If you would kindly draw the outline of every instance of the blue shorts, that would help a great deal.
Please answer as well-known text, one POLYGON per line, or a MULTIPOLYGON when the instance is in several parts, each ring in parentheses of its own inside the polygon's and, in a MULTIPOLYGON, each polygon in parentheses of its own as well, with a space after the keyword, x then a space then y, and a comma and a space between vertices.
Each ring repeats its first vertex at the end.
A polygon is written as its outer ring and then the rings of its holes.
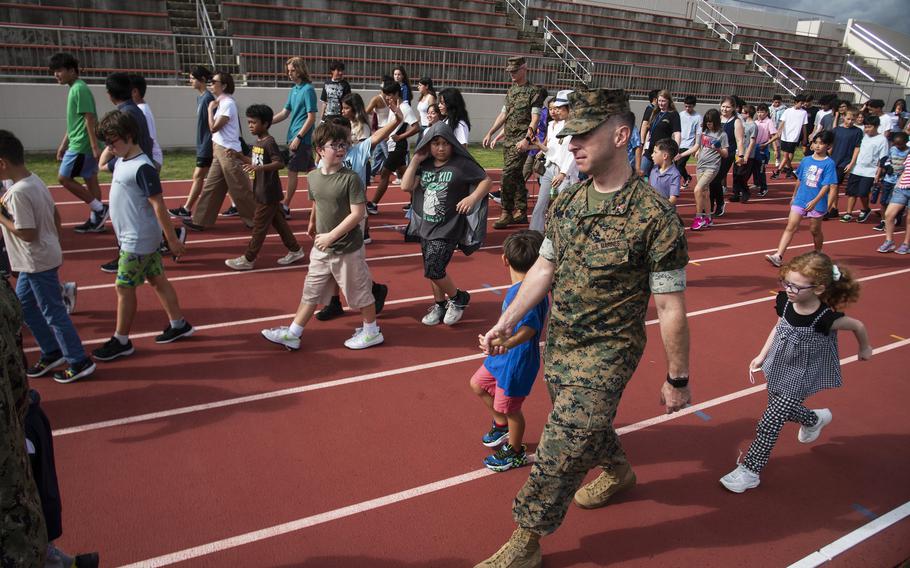
POLYGON ((96 177, 98 170, 98 162, 91 153, 79 153, 67 150, 65 153, 58 172, 60 176, 72 179, 79 177, 88 180, 96 177))
POLYGON ((889 204, 893 204, 902 206, 907 207, 910 203, 910 188, 895 188, 891 196, 889 204))

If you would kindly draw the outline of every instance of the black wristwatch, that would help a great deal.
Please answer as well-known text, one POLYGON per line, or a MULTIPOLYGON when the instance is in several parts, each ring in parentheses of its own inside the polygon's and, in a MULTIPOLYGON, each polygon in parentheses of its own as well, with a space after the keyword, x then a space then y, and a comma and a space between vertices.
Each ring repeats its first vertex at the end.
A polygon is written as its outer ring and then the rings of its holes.
POLYGON ((302 134, 298 134, 297 133, 296 138, 302 141, 304 140, 304 136, 300 135, 302 134))
POLYGON ((689 378, 688 376, 672 378, 668 373, 666 380, 672 387, 677 388, 684 388, 688 386, 689 378))

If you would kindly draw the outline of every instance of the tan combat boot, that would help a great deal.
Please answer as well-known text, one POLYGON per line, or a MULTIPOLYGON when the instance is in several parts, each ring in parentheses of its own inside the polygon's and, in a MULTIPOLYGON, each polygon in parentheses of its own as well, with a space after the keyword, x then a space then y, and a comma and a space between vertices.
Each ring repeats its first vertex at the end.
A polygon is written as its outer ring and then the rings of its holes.
POLYGON ((528 224, 528 219, 526 211, 520 210, 515 210, 512 214, 511 224, 528 224))
POLYGON ((491 557, 475 566, 475 568, 539 568, 542 564, 542 557, 539 542, 540 535, 519 526, 513 533, 509 540, 491 557))
POLYGON ((625 464, 612 471, 605 470, 594 480, 577 491, 574 498, 575 503, 580 507, 586 509, 592 509, 604 506, 612 496, 619 492, 632 488, 636 483, 636 477, 629 464, 625 464))
POLYGON ((512 216, 509 212, 503 211, 499 219, 495 221, 493 225, 494 229, 505 229, 511 224, 513 220, 512 216))

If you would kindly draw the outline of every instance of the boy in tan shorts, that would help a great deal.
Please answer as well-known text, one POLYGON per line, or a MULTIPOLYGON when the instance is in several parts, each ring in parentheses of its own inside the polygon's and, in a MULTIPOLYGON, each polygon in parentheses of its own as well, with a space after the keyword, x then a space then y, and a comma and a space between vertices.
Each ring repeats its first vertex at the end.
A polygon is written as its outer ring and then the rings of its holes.
POLYGON ((328 303, 334 292, 333 282, 337 282, 352 308, 361 311, 363 324, 344 345, 351 349, 363 349, 382 343, 384 339, 377 323, 375 301, 372 292, 372 277, 366 263, 361 222, 365 215, 366 201, 365 188, 357 173, 343 166, 343 161, 351 144, 349 130, 332 122, 325 122, 316 129, 314 143, 322 164, 307 175, 309 197, 314 203, 308 226, 308 232, 314 239, 314 245, 310 253, 309 271, 304 284, 303 296, 291 325, 262 330, 262 334, 267 340, 284 346, 289 350, 298 350, 304 327, 314 314, 318 305, 328 303))

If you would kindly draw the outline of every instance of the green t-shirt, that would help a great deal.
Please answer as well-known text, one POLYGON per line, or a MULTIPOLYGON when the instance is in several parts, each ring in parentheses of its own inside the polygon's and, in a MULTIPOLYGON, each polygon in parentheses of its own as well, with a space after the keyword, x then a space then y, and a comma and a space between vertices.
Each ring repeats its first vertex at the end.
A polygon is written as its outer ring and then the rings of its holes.
POLYGON ((602 209, 604 202, 611 201, 616 193, 616 191, 607 193, 603 193, 596 190, 592 182, 587 189, 587 200, 588 210, 592 212, 600 211, 602 209))
MULTIPOLYGON (((366 195, 361 179, 354 171, 344 168, 333 174, 324 175, 318 167, 307 174, 309 197, 315 204, 317 234, 327 234, 339 225, 351 212, 351 205, 366 203, 366 195)), ((340 254, 352 252, 363 246, 363 237, 361 228, 359 223, 354 229, 334 242, 330 249, 333 252, 340 254)))
POLYGON ((68 151, 80 153, 91 153, 91 146, 85 121, 84 114, 89 113, 96 115, 96 110, 94 98, 85 82, 80 79, 76 79, 70 88, 67 100, 67 125, 68 151))

